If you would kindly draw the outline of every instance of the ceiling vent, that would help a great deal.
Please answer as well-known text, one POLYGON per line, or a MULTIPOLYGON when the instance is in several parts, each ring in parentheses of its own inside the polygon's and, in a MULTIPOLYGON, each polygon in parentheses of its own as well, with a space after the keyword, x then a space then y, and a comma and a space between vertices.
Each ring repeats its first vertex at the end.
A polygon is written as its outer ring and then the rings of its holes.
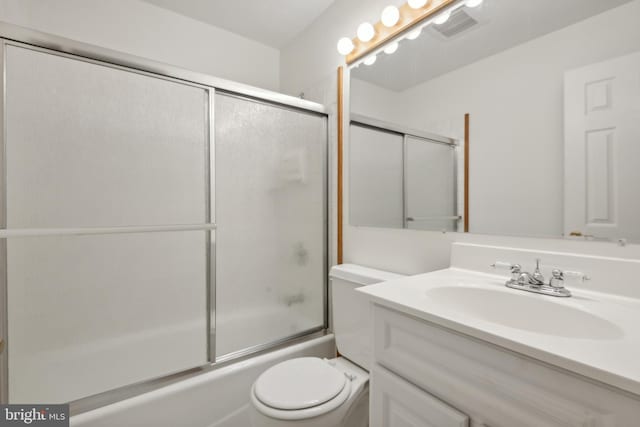
POLYGON ((447 22, 441 25, 435 25, 429 26, 433 31, 446 39, 451 38, 477 25, 478 21, 469 15, 464 8, 459 8, 453 13, 447 22))

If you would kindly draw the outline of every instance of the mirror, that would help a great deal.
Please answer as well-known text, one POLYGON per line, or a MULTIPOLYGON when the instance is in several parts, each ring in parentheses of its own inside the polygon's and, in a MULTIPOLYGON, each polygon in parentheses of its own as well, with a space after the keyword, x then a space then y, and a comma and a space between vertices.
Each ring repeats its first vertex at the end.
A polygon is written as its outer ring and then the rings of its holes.
POLYGON ((506 0, 486 0, 473 9, 457 2, 448 21, 440 25, 425 21, 417 38, 415 29, 401 38, 394 54, 379 52, 373 65, 371 56, 353 65, 350 72, 349 207, 350 225, 461 231, 461 223, 466 219, 471 233, 601 240, 640 241, 640 169, 637 165, 640 151, 640 0, 540 0, 533 2, 506 0), (468 187, 464 187, 465 114, 469 114, 468 187), (464 218, 464 192, 468 192, 468 217, 464 218), (446 155, 442 142, 453 141, 446 155))

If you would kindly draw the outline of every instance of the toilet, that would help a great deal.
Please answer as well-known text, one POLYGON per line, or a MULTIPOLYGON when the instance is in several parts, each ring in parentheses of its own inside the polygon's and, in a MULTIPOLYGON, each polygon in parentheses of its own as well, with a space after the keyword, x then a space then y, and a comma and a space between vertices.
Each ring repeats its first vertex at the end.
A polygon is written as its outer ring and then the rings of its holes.
POLYGON ((332 268, 330 272, 333 327, 337 347, 341 356, 333 359, 323 359, 315 357, 301 357, 288 360, 272 366, 261 374, 251 387, 251 419, 253 427, 368 427, 369 370, 372 358, 371 329, 368 297, 354 290, 359 287, 403 277, 401 275, 350 264, 343 264, 332 268))

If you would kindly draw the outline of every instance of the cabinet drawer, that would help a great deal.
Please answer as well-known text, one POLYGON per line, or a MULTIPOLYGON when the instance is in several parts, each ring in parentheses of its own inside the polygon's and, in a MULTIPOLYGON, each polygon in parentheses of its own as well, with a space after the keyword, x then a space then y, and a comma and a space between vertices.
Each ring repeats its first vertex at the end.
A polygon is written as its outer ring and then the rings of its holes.
POLYGON ((580 377, 529 358, 379 305, 374 305, 374 362, 454 406, 470 416, 474 423, 496 427, 554 427, 559 426, 620 427, 632 425, 640 418, 640 397, 632 395, 580 377))
POLYGON ((466 415, 451 407, 438 399, 376 364, 372 370, 371 391, 371 427, 469 427, 469 419, 466 415))

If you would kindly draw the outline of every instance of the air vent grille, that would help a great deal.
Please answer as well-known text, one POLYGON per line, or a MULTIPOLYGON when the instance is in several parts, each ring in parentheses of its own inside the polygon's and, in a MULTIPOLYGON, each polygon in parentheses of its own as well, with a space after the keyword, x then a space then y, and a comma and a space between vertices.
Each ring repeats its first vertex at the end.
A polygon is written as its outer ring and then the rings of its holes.
POLYGON ((453 37, 465 31, 478 24, 478 21, 465 12, 465 10, 461 8, 456 10, 451 16, 447 22, 441 25, 433 25, 431 28, 444 37, 449 38, 453 37))

